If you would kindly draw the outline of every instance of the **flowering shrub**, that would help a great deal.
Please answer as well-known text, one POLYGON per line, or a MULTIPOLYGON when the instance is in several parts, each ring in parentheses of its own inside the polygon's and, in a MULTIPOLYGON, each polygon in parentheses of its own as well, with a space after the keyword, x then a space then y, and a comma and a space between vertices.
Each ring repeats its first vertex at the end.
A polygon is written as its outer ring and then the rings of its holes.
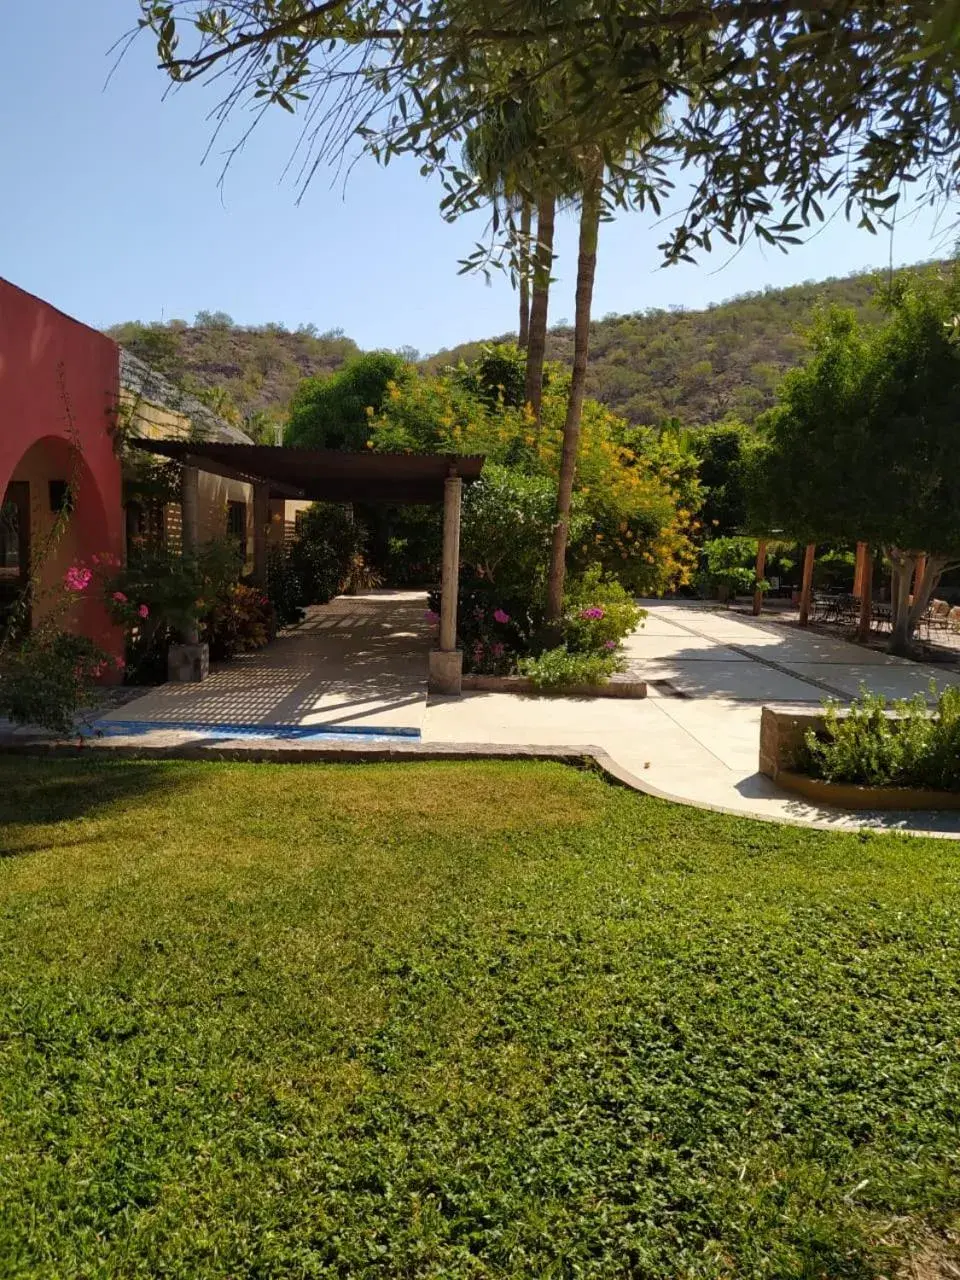
POLYGON ((593 564, 578 578, 569 583, 563 633, 566 646, 573 653, 600 653, 614 651, 621 640, 634 631, 646 615, 645 611, 637 607, 628 593, 616 579, 606 578, 599 564, 593 564))
POLYGON ((0 671, 0 713, 18 724, 34 724, 60 736, 71 736, 76 730, 77 717, 95 704, 95 686, 112 664, 112 660, 88 638, 63 631, 55 627, 41 628, 31 634, 17 649, 5 656, 0 671))
POLYGON ((616 672, 624 669, 625 663, 623 657, 614 651, 599 653, 572 653, 562 646, 547 650, 535 657, 522 658, 518 664, 519 672, 531 680, 536 688, 555 689, 579 685, 599 685, 604 683, 616 672))
POLYGON ((211 658, 226 659, 264 647, 272 639, 276 629, 274 612, 269 597, 261 590, 236 583, 217 603, 204 620, 206 636, 210 646, 211 658))

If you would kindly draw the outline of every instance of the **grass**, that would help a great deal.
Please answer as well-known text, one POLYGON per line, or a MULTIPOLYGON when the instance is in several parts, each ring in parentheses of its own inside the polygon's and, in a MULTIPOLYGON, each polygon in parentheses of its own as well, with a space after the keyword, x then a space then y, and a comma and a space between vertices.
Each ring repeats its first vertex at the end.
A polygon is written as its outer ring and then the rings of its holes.
POLYGON ((330 767, 0 760, 0 771, 0 1221, 2 1277, 470 1277, 891 1277, 915 1240, 938 1257, 960 1202, 960 848, 951 842, 801 832, 664 805, 555 765, 507 763, 330 767))

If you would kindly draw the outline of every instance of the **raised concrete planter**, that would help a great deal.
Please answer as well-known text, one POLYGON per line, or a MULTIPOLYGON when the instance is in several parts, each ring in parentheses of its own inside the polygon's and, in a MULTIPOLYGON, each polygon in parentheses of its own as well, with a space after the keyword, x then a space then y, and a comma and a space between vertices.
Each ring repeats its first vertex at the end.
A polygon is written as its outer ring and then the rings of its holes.
POLYGON ((536 687, 530 679, 520 676, 463 675, 462 680, 462 690, 510 693, 531 696, 586 697, 633 699, 641 699, 647 696, 647 684, 628 675, 615 675, 605 684, 576 684, 548 690, 536 687))
POLYGON ((778 785, 796 793, 817 804, 858 811, 871 810, 907 811, 948 810, 960 810, 960 793, 939 791, 916 788, 863 786, 854 784, 829 782, 782 768, 776 778, 778 785))
POLYGON ((188 683, 204 681, 209 674, 209 645, 205 644, 179 644, 171 645, 168 654, 168 680, 173 683, 188 683))

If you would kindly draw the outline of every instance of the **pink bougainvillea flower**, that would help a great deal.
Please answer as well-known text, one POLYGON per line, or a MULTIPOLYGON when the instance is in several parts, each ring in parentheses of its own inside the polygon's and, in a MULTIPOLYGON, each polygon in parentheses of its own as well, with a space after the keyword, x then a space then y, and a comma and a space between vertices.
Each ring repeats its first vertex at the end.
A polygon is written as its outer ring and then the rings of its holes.
POLYGON ((510 623, 510 615, 500 608, 497 608, 494 612, 494 618, 497 623, 502 624, 510 623))
POLYGON ((145 604, 141 604, 138 609, 138 613, 140 617, 144 619, 148 617, 150 612, 149 607, 145 604))
POLYGON ((605 648, 610 651, 614 650, 618 646, 616 642, 612 640, 605 641, 605 648))
POLYGON ((74 565, 67 570, 64 580, 67 589, 74 592, 82 592, 88 587, 93 576, 90 569, 81 565, 74 565))
POLYGON ((494 658, 501 658, 505 651, 505 646, 501 643, 494 643, 491 647, 491 652, 494 658))
POLYGON ((595 606, 582 610, 580 616, 585 619, 599 620, 605 617, 605 611, 601 608, 595 606))
POLYGON ((119 603, 124 604, 128 602, 128 597, 121 591, 115 591, 112 596, 113 600, 119 603))
POLYGON ((115 660, 115 666, 118 671, 124 670, 126 665, 125 660, 121 657, 117 657, 115 660))
POLYGON ((434 624, 440 621, 440 615, 433 610, 427 609, 424 615, 425 620, 429 623, 434 624))

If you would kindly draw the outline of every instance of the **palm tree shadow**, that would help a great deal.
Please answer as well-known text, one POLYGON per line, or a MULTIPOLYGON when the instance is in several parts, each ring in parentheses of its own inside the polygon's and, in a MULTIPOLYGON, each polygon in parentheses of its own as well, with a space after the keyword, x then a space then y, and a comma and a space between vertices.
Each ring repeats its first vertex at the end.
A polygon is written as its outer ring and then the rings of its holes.
MULTIPOLYGON (((136 805, 182 787, 185 781, 179 771, 165 764, 131 761, 107 761, 100 759, 51 759, 12 756, 0 759, 0 858, 17 856, 49 848, 49 842, 28 840, 24 829, 33 826, 49 826, 102 815, 111 809, 136 805)), ((84 842, 56 839, 57 845, 84 842)))

